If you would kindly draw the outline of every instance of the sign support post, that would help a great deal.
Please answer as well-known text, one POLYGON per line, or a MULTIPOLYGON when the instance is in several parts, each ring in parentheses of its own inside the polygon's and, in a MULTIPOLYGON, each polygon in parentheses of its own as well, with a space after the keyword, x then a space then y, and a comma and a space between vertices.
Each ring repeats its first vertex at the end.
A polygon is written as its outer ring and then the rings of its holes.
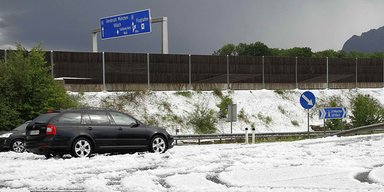
POLYGON ((300 97, 300 103, 304 109, 307 109, 308 117, 308 138, 310 138, 309 129, 310 125, 309 127, 309 109, 310 109, 315 106, 316 99, 313 93, 309 91, 307 91, 303 93, 300 97))

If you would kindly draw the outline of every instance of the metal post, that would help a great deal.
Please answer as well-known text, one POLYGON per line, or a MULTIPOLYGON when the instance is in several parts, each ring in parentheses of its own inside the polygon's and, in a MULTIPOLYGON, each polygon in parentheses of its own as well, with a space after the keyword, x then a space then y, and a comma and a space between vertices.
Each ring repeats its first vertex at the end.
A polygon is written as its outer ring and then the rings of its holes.
POLYGON ((91 31, 92 35, 92 51, 94 52, 98 52, 97 37, 97 33, 101 31, 100 28, 96 28, 98 29, 94 29, 91 31))
POLYGON ((230 89, 229 80, 229 55, 227 55, 227 89, 230 89))
POLYGON ((231 122, 231 135, 232 133, 232 120, 231 122))
POLYGON ((151 89, 150 84, 150 64, 149 53, 147 53, 147 67, 148 81, 148 90, 150 90, 151 89))
POLYGON ((329 89, 329 65, 328 56, 326 61, 327 73, 327 89, 329 89))
POLYGON ((358 74, 358 62, 356 57, 356 88, 358 88, 358 76, 357 78, 358 74))
POLYGON ((162 26, 162 53, 164 54, 168 54, 168 32, 167 21, 167 17, 163 17, 162 26))
POLYGON ((308 140, 310 138, 309 131, 309 109, 307 109, 308 113, 308 140))
POLYGON ((7 49, 5 49, 4 61, 5 63, 4 62, 5 66, 5 69, 7 69, 7 49))
POLYGON ((193 89, 192 88, 191 81, 192 81, 191 74, 191 54, 189 54, 189 90, 193 89))
POLYGON ((265 89, 265 81, 264 68, 264 56, 262 56, 262 71, 263 85, 263 89, 265 89))
POLYGON ((296 69, 295 69, 296 83, 296 89, 298 89, 298 73, 297 69, 298 71, 297 64, 297 58, 296 56, 295 65, 296 69))
POLYGON ((102 52, 102 56, 103 64, 102 62, 103 67, 102 65, 103 69, 103 91, 105 92, 106 91, 105 78, 105 56, 104 52, 102 52))
POLYGON ((54 77, 54 72, 53 59, 53 50, 51 50, 51 73, 53 79, 54 77))

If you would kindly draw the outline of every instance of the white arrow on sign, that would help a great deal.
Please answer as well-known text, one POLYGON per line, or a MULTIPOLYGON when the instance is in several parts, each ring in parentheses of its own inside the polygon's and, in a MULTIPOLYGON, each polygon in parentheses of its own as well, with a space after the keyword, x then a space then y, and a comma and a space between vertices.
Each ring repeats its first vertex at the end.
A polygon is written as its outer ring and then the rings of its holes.
POLYGON ((321 113, 320 119, 324 119, 326 114, 325 109, 323 108, 320 109, 320 115, 321 113))
POLYGON ((313 105, 313 104, 312 100, 309 100, 303 93, 302 98, 303 96, 304 100, 308 102, 308 105, 313 105))

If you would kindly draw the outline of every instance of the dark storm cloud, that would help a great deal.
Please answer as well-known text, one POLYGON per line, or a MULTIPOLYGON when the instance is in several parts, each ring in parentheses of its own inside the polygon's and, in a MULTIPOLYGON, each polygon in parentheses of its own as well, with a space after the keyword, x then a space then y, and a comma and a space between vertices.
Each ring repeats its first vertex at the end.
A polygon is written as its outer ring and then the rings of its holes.
MULTIPOLYGON (((34 46, 43 40, 43 47, 48 50, 81 51, 92 52, 92 45, 91 30, 99 27, 99 18, 150 8, 152 18, 168 16, 169 52, 179 54, 209 54, 228 43, 250 43, 258 41, 266 43, 269 47, 288 48, 297 46, 310 47, 315 50, 333 49, 339 50, 345 41, 353 35, 384 25, 381 19, 384 15, 381 10, 384 6, 384 2, 378 0, 366 1, 353 0, 349 1, 335 1, 331 0, 319 1, 291 0, 258 1, 209 0, 195 0, 191 1, 173 0, 165 0, 161 1, 153 0, 144 1, 140 0, 81 0, 52 1, 40 0, 31 1, 23 0, 16 1, 10 0, 2 0, 0 8, 0 45, 11 45, 17 42, 28 48, 34 46)), ((102 40, 98 37, 98 51, 119 52, 161 53, 161 23, 152 25, 152 33, 144 35, 107 40, 102 40)))

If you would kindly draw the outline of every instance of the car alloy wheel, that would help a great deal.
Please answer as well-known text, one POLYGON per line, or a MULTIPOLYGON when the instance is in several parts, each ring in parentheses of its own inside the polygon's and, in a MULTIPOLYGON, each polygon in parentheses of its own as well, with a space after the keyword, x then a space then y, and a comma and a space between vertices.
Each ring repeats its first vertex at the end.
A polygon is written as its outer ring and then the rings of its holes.
POLYGON ((24 149, 24 144, 23 140, 18 139, 12 142, 12 150, 16 152, 16 153, 20 153, 24 152, 25 148, 24 149))
POLYGON ((89 140, 84 138, 80 138, 75 141, 72 148, 72 156, 77 157, 89 157, 91 155, 92 151, 92 146, 89 140))
POLYGON ((160 136, 156 136, 152 139, 151 144, 150 152, 160 153, 164 153, 167 150, 167 146, 164 138, 160 136))

